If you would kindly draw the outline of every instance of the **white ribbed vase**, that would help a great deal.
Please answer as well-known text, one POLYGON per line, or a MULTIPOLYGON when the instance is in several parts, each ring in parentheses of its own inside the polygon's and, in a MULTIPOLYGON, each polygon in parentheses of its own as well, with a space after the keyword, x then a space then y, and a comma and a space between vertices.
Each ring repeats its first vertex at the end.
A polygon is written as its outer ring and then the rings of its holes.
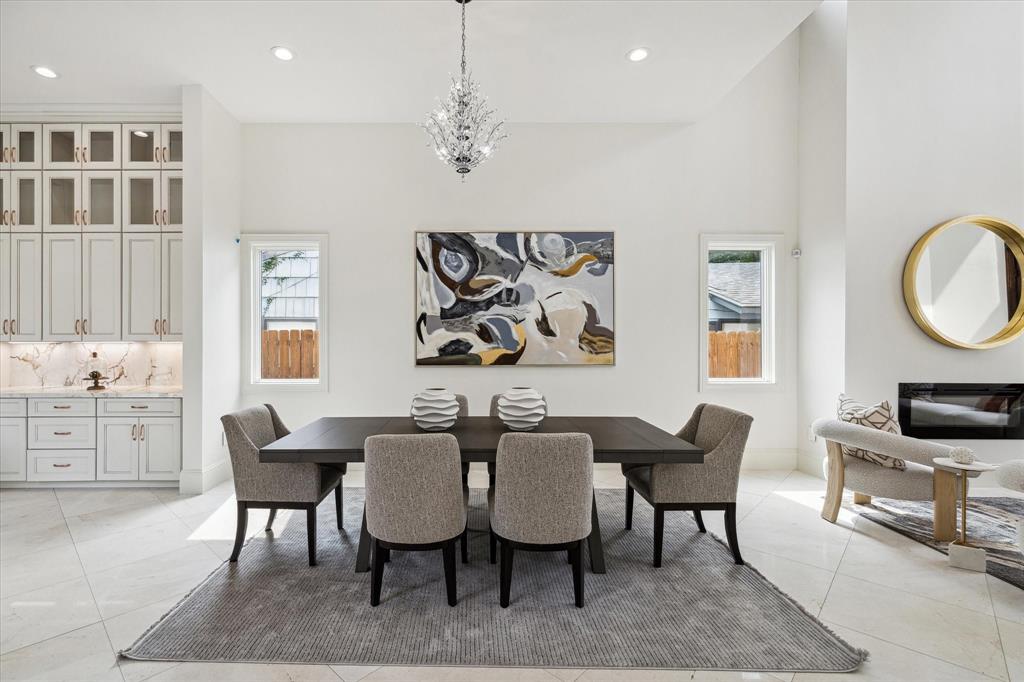
POLYGON ((411 415, 418 426, 426 431, 439 431, 447 429, 456 423, 459 405, 455 395, 444 388, 429 388, 415 395, 412 402, 411 415))
POLYGON ((544 396, 534 389, 525 387, 516 387, 507 391, 500 396, 498 402, 498 416, 509 429, 517 431, 528 431, 537 427, 546 415, 547 407, 544 396))

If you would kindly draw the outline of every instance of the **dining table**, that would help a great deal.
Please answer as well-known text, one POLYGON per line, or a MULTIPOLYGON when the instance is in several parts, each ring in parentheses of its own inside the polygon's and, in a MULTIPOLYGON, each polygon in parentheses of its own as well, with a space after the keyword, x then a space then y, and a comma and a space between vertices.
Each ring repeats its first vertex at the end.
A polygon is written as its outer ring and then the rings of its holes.
MULTIPOLYGON (((586 433, 592 438, 594 463, 645 464, 698 464, 703 462, 704 450, 638 417, 624 416, 548 416, 530 434, 586 433)), ((411 417, 322 417, 261 448, 259 452, 260 461, 267 463, 314 463, 326 465, 363 462, 365 439, 375 435, 408 435, 425 433, 411 417)), ((496 417, 470 416, 458 418, 454 425, 444 431, 458 439, 462 462, 495 462, 500 436, 511 431, 496 417)), ((595 496, 592 500, 592 531, 588 541, 591 570, 595 573, 606 573, 606 568, 595 496)), ((368 572, 371 540, 367 530, 364 508, 356 561, 356 572, 368 572)))

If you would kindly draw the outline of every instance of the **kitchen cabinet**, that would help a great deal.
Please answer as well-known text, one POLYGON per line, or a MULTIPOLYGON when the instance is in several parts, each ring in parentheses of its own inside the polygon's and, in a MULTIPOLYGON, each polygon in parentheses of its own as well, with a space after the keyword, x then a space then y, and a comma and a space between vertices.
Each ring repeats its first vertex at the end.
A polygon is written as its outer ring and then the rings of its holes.
POLYGON ((43 291, 43 308, 44 312, 43 339, 47 341, 117 341, 121 339, 121 235, 117 233, 99 233, 95 234, 44 234, 43 291))
POLYGON ((20 342, 42 341, 42 234, 30 234, 12 233, 0 235, 0 340, 20 342))
POLYGON ((37 170, 42 168, 42 126, 38 124, 14 123, 16 124, 0 124, 0 149, 2 149, 2 163, 0 167, 4 170, 37 170))
POLYGON ((23 417, 0 417, 0 481, 26 481, 27 451, 27 420, 23 417))

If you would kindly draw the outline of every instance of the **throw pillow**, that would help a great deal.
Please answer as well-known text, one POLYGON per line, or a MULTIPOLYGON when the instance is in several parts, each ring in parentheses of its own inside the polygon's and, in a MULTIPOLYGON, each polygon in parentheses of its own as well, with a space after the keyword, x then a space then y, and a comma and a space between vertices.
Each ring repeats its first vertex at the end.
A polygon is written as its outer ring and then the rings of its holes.
MULTIPOLYGON (((902 433, 891 405, 888 401, 883 401, 873 405, 864 404, 852 399, 844 394, 840 394, 838 404, 838 420, 897 434, 902 433)), ((842 450, 844 455, 856 457, 883 467, 901 470, 906 470, 906 465, 904 460, 872 452, 859 448, 843 445, 842 450)))

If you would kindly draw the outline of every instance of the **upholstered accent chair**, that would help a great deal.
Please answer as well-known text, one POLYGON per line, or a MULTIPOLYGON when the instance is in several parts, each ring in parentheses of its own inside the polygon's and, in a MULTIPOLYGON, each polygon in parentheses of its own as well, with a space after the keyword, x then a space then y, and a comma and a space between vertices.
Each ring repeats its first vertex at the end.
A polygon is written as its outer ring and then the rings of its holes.
POLYGON ((593 495, 593 447, 590 436, 585 434, 547 434, 507 433, 500 438, 496 456, 496 486, 489 494, 491 563, 495 563, 495 544, 501 542, 500 603, 503 608, 509 605, 514 550, 539 551, 567 551, 572 567, 576 607, 584 606, 584 574, 583 551, 584 542, 591 532, 591 507, 593 495))
POLYGON ((330 467, 311 463, 261 463, 258 450, 290 433, 272 405, 264 404, 222 416, 221 420, 226 436, 232 465, 237 506, 237 522, 235 542, 230 558, 231 563, 237 561, 246 536, 248 509, 257 508, 271 510, 265 530, 270 533, 278 509, 300 509, 306 512, 307 535, 309 566, 316 566, 316 507, 333 490, 335 499, 338 529, 342 529, 342 479, 347 470, 345 464, 330 467))
MULTIPOLYGON (((811 425, 815 435, 825 440, 827 456, 827 489, 821 517, 833 524, 838 517, 844 489, 852 490, 854 504, 870 504, 873 496, 905 500, 933 501, 933 536, 936 541, 952 541, 956 537, 957 476, 952 472, 934 467, 933 458, 950 456, 953 447, 946 445, 904 436, 834 419, 819 419, 811 425), (903 460, 906 470, 886 467, 843 453, 843 445, 903 460)), ((978 477, 978 472, 969 472, 968 478, 978 477)))
POLYGON ((699 404, 677 437, 703 448, 705 452, 703 464, 687 464, 621 465, 626 479, 625 529, 631 530, 635 490, 654 508, 654 536, 653 567, 660 567, 662 563, 665 511, 691 511, 701 533, 706 532, 701 513, 710 510, 724 510, 727 539, 736 564, 743 564, 736 531, 736 501, 740 466, 752 421, 752 416, 725 407, 711 404, 699 404))
POLYGON ((365 463, 366 517, 367 531, 373 539, 371 561, 371 606, 377 606, 380 601, 384 565, 391 550, 408 551, 442 550, 448 605, 455 606, 457 602, 455 554, 455 541, 461 539, 465 561, 466 502, 460 479, 461 456, 457 439, 449 433, 414 435, 375 435, 365 440, 365 463))

